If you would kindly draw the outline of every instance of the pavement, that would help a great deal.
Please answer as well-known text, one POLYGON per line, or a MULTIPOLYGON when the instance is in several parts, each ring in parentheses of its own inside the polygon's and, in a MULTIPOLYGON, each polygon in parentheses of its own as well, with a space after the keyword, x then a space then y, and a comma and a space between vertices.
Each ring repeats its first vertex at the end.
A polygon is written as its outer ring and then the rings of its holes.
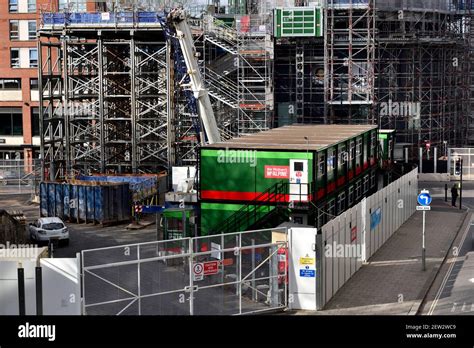
MULTIPOLYGON (((452 248, 454 242, 460 231, 464 230, 470 221, 467 209, 461 210, 452 207, 444 201, 444 183, 442 187, 434 198, 431 211, 427 212, 426 227, 426 246, 427 254, 426 271, 422 270, 421 258, 422 224, 422 212, 416 212, 342 288, 338 292, 320 313, 300 311, 292 314, 301 315, 416 315, 424 303, 427 294, 439 274, 441 267, 447 259, 452 248)), ((420 183, 420 189, 425 187, 420 183)))

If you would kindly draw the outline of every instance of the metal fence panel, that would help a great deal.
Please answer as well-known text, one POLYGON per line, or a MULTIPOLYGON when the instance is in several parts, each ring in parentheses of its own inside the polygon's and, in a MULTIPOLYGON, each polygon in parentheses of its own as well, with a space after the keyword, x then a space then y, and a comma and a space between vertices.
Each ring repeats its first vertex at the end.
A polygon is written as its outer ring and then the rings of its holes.
POLYGON ((96 315, 234 315, 287 308, 287 229, 276 229, 211 236, 128 245, 83 251, 82 256, 83 288, 84 299, 83 310, 85 314, 96 315))
POLYGON ((40 174, 41 165, 39 160, 28 161, 20 160, 0 160, 0 194, 26 194, 37 195, 39 190, 40 174))

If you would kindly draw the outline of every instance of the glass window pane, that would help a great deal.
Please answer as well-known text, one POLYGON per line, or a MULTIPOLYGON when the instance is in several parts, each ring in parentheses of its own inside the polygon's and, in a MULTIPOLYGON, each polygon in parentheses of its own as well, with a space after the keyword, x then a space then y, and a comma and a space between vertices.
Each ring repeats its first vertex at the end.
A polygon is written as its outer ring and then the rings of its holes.
POLYGON ((21 110, 20 113, 12 113, 13 135, 21 135, 23 134, 23 130, 22 115, 21 110))
POLYGON ((16 20, 11 20, 10 23, 10 40, 18 40, 19 38, 19 22, 16 20))
POLYGON ((38 53, 36 48, 29 50, 29 66, 32 67, 37 67, 38 65, 38 53))
POLYGON ((18 12, 18 0, 9 0, 9 12, 18 12))
POLYGON ((36 39, 36 21, 28 21, 28 35, 30 40, 32 40, 36 39))
POLYGON ((17 90, 21 89, 21 79, 15 78, 16 79, 9 78, 11 79, 6 78, 4 79, 0 79, 0 89, 7 90, 17 90))
POLYGON ((10 63, 12 68, 19 68, 20 66, 19 48, 11 48, 10 51, 10 57, 11 61, 10 63))
POLYGON ((37 78, 31 78, 30 81, 30 90, 38 90, 39 88, 39 83, 37 78))
POLYGON ((31 114, 32 130, 33 136, 39 136, 40 134, 39 121, 40 123, 39 114, 39 109, 38 107, 35 107, 31 108, 31 114))
POLYGON ((28 0, 28 12, 36 12, 36 0, 28 0))
POLYGON ((0 107, 0 135, 10 136, 13 135, 23 135, 22 118, 22 109, 18 108, 0 107))

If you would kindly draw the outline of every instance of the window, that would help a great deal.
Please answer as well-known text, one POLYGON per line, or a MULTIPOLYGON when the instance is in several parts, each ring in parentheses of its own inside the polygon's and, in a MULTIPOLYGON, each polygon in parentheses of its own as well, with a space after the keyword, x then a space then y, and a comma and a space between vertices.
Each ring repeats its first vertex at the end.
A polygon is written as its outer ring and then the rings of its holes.
POLYGON ((35 40, 36 38, 36 21, 28 21, 28 39, 31 40, 35 40))
POLYGON ((345 212, 346 207, 345 205, 346 197, 345 193, 341 193, 338 197, 338 201, 337 208, 338 214, 341 214, 344 210, 345 212))
POLYGON ((8 136, 15 135, 23 135, 22 112, 22 108, 14 108, 2 107, 0 110, 0 135, 8 136))
POLYGON ((304 171, 304 166, 303 162, 295 162, 294 165, 294 171, 297 172, 299 171, 300 172, 304 171))
POLYGON ((39 136, 40 134, 40 120, 39 109, 38 107, 34 107, 32 108, 31 109, 31 115, 32 131, 32 135, 35 136, 39 136))
POLYGON ((346 146, 344 145, 340 145, 339 149, 338 160, 338 166, 341 167, 346 163, 347 159, 346 146))
POLYGON ((9 12, 13 13, 17 13, 18 11, 18 0, 9 0, 9 12))
POLYGON ((376 152, 376 137, 377 133, 375 132, 374 131, 371 135, 371 156, 375 156, 376 152))
POLYGON ((363 180, 363 186, 364 194, 366 194, 369 190, 369 177, 370 176, 366 175, 363 180))
POLYGON ((350 160, 352 161, 355 157, 355 143, 356 142, 352 141, 350 143, 350 160))
POLYGON ((19 53, 20 55, 20 49, 18 48, 11 48, 10 51, 10 64, 11 68, 19 68, 20 66, 20 58, 19 53))
POLYGON ((333 199, 329 201, 327 207, 327 212, 330 216, 329 217, 330 219, 334 217, 335 217, 335 200, 333 199))
POLYGON ((73 12, 85 12, 86 10, 86 0, 59 0, 59 10, 63 10, 68 9, 72 11, 73 12))
POLYGON ((349 187, 348 200, 348 205, 351 206, 354 202, 354 187, 352 186, 349 187))
POLYGON ((17 20, 10 20, 10 25, 9 30, 10 36, 10 40, 18 40, 19 38, 19 21, 17 20))
POLYGON ((371 188, 375 188, 376 186, 376 172, 372 172, 371 175, 370 181, 371 180, 370 184, 371 188))
POLYGON ((30 48, 29 51, 29 67, 32 68, 38 67, 38 55, 37 48, 30 48))
POLYGON ((324 225, 327 218, 327 216, 325 213, 325 211, 324 206, 321 206, 317 208, 318 212, 317 219, 317 227, 320 228, 324 225))
POLYGON ((329 150, 328 153, 327 168, 328 172, 333 172, 336 167, 336 161, 335 154, 335 150, 333 149, 334 150, 329 150))
POLYGON ((29 13, 36 12, 36 0, 28 0, 28 11, 29 13))
POLYGON ((30 81, 30 90, 39 90, 39 82, 37 78, 31 78, 30 81))
POLYGON ((326 169, 325 157, 324 155, 320 155, 319 160, 319 164, 318 168, 319 172, 319 176, 321 177, 325 175, 325 167, 326 169))
POLYGON ((0 79, 0 89, 3 90, 21 90, 21 79, 17 78, 3 78, 5 79, 0 79))
POLYGON ((357 159, 358 161, 362 153, 362 139, 357 139, 356 152, 357 159))
POLYGON ((357 201, 361 198, 362 194, 362 187, 360 179, 356 184, 356 199, 357 201))

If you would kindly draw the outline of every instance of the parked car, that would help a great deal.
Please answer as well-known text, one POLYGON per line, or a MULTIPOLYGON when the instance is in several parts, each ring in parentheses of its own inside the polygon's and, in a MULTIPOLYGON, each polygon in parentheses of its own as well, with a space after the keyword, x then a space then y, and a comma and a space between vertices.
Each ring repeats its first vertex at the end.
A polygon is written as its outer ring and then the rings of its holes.
POLYGON ((13 171, 0 171, 0 185, 18 185, 19 177, 18 178, 18 173, 16 173, 13 171))
POLYGON ((29 224, 29 234, 31 239, 37 242, 49 242, 53 238, 57 239, 67 245, 69 244, 69 232, 67 227, 61 219, 56 217, 49 217, 45 218, 40 218, 36 221, 29 224))

